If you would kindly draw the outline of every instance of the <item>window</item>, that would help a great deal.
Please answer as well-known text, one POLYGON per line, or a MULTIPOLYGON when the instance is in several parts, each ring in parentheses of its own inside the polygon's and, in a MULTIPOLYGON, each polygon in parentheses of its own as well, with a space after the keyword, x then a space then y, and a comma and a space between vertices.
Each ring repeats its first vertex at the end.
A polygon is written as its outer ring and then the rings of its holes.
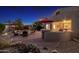
POLYGON ((52 23, 53 27, 52 31, 56 32, 61 31, 71 31, 71 20, 62 20, 64 21, 60 21, 54 22, 52 23))

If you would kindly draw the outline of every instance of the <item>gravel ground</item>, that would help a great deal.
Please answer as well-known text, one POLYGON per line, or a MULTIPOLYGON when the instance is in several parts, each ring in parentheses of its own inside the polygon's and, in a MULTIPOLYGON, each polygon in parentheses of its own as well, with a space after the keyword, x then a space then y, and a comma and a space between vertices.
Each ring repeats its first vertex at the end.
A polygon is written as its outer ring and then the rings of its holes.
POLYGON ((5 38, 3 39, 8 39, 12 41, 12 43, 14 43, 21 42, 26 44, 26 45, 30 43, 34 44, 35 45, 39 48, 42 49, 43 47, 47 47, 51 53, 52 50, 56 50, 60 53, 78 53, 79 51, 79 43, 78 42, 70 41, 62 42, 64 41, 60 42, 46 42, 42 40, 41 35, 42 35, 41 32, 36 32, 32 34, 27 37, 15 36, 17 37, 10 36, 10 35, 5 37, 1 37, 2 39, 5 38))

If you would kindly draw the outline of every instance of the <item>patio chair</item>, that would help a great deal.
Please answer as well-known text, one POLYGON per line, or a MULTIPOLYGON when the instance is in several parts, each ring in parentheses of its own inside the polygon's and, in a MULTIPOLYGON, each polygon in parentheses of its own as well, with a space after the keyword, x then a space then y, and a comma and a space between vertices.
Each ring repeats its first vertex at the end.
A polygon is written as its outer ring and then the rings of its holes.
POLYGON ((27 31, 23 31, 22 36, 24 37, 28 36, 28 32, 27 31))

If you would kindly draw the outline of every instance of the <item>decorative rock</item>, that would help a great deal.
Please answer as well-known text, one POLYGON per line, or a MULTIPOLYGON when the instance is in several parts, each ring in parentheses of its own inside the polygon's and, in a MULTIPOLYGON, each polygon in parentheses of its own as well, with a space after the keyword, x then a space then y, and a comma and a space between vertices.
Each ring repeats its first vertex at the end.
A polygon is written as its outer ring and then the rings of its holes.
POLYGON ((59 52, 55 49, 55 50, 50 51, 53 53, 57 53, 59 52))
POLYGON ((0 50, 0 53, 9 53, 9 50, 0 50))
POLYGON ((4 36, 8 35, 7 31, 6 33, 2 34, 2 36, 4 36))

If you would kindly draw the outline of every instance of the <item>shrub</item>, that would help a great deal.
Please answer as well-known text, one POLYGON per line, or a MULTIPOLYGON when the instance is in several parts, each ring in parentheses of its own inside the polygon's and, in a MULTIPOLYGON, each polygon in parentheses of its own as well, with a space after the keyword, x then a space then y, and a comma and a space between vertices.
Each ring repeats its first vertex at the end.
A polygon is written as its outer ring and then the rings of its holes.
POLYGON ((4 24, 0 24, 0 33, 2 33, 5 28, 5 25, 4 24))
POLYGON ((0 39, 0 49, 3 49, 9 47, 11 43, 10 44, 10 40, 4 40, 0 39))
POLYGON ((16 49, 20 52, 18 53, 27 53, 28 52, 27 49, 26 45, 22 43, 17 43, 10 46, 11 47, 16 49))
POLYGON ((35 53, 40 53, 40 52, 39 48, 32 44, 28 44, 27 46, 28 52, 35 53))
POLYGON ((38 49, 35 45, 30 44, 26 45, 23 43, 18 43, 10 46, 18 50, 20 54, 21 53, 30 53, 28 52, 35 53, 40 53, 39 47, 38 49))

